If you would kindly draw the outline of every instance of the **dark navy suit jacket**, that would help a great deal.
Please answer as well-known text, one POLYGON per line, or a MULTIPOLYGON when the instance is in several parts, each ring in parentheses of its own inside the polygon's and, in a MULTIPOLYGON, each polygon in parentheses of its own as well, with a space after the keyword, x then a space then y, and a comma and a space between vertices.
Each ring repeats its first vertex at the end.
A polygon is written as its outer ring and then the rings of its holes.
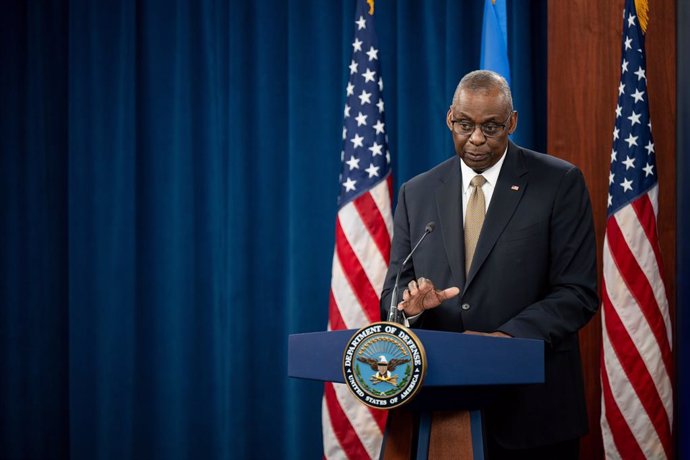
POLYGON ((449 331, 502 331, 514 337, 545 340, 545 384, 519 386, 504 390, 486 414, 488 434, 506 448, 525 448, 554 443, 583 435, 588 430, 577 332, 590 320, 598 307, 595 236, 589 195, 581 171, 573 165, 557 158, 525 149, 510 143, 489 206, 469 273, 465 277, 460 158, 456 156, 402 185, 395 213, 391 261, 381 298, 382 318, 386 318, 392 288, 399 265, 430 221, 436 222, 436 230, 426 238, 401 275, 401 291, 410 280, 422 277, 430 279, 438 290, 456 285, 461 291, 460 295, 421 315, 412 327, 449 331))

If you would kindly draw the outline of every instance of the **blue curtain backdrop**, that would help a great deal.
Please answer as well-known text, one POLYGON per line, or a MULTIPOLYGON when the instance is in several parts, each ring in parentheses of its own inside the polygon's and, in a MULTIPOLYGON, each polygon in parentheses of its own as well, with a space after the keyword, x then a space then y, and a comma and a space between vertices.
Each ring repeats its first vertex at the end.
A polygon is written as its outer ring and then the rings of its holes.
MULTIPOLYGON (((4 1, 0 18, 0 378, 0 458, 150 459, 317 458, 321 455, 320 411, 321 383, 286 379, 286 341, 290 333, 325 329, 338 183, 342 114, 353 27, 354 1, 86 0, 4 1)), ((479 66, 482 0, 426 2, 379 0, 375 9, 381 45, 386 111, 396 185, 453 154, 444 119, 457 80, 479 66)), ((545 146, 546 0, 527 8, 509 7, 509 43, 516 106, 520 113, 519 144, 541 149, 545 146)))

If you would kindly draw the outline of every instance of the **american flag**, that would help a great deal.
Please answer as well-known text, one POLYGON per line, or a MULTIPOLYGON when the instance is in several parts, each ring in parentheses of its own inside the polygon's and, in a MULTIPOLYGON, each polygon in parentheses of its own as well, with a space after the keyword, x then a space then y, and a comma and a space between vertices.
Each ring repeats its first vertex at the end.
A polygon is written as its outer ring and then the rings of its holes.
POLYGON ((649 111, 643 29, 646 25, 647 11, 637 13, 633 0, 626 0, 623 25, 621 75, 619 86, 609 179, 608 210, 603 250, 602 323, 603 334, 601 375, 602 391, 601 425, 606 458, 636 459, 640 458, 657 459, 672 458, 673 391, 672 386, 672 333, 657 232, 658 188, 655 154, 649 111))
MULTIPOLYGON (((341 161, 339 208, 336 220, 336 230, 329 309, 329 330, 359 328, 380 319, 379 300, 390 256, 390 245, 393 231, 391 206, 392 188, 390 161, 384 120, 383 83, 380 72, 380 55, 374 27, 373 0, 370 8, 364 0, 356 0, 354 35, 344 111, 343 142, 341 161)), ((322 407, 324 458, 378 458, 387 413, 363 405, 352 396, 345 385, 326 383, 322 407)))

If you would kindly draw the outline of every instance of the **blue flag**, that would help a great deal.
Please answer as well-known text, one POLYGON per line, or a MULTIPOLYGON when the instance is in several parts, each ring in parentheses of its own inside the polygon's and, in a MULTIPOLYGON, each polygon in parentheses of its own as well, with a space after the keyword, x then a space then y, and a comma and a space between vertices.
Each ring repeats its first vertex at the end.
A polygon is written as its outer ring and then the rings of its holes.
POLYGON ((511 83, 507 41, 507 23, 506 0, 485 0, 485 4, 483 20, 481 49, 480 68, 497 72, 505 78, 509 85, 511 83))

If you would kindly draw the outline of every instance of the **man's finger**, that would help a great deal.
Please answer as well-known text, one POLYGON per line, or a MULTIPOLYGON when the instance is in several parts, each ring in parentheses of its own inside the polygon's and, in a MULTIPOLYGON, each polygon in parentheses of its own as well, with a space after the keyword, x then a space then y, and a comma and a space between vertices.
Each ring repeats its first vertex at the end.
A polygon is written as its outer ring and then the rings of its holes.
POLYGON ((438 295, 438 297, 444 301, 454 297, 457 296, 460 292, 459 288, 455 287, 451 287, 440 291, 437 291, 438 295))
POLYGON ((425 278, 421 277, 417 280, 418 288, 421 290, 433 289, 434 287, 432 282, 425 278))
POLYGON ((418 286, 416 281, 414 280, 413 280, 408 283, 408 287, 410 294, 410 295, 414 296, 417 292, 418 286))

